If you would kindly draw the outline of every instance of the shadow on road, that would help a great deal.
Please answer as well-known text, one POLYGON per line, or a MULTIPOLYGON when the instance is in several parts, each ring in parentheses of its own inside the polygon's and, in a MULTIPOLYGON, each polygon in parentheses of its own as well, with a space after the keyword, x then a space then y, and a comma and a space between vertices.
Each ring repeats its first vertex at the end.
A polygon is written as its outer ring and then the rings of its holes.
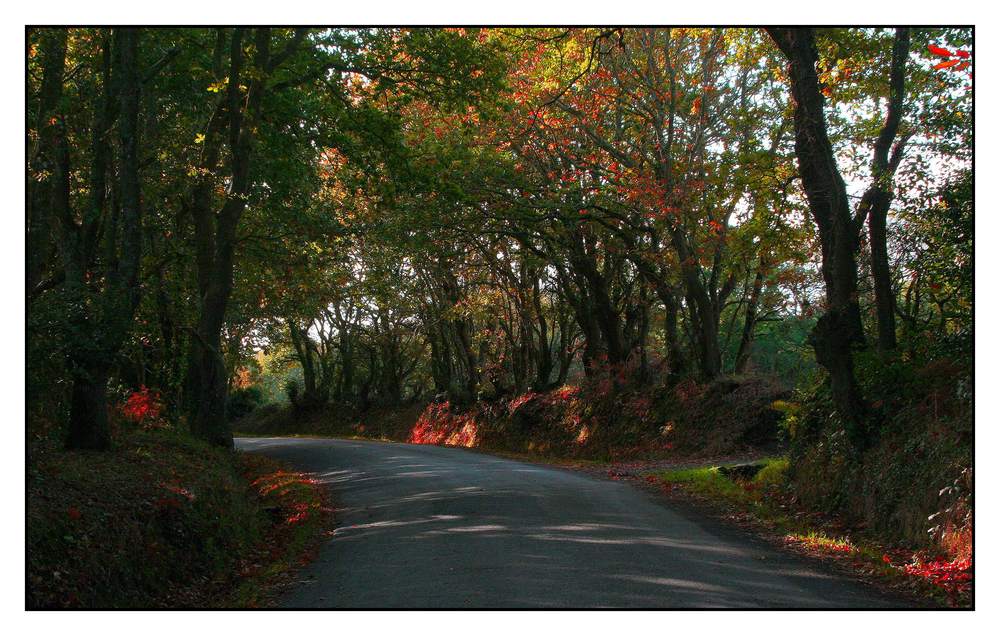
POLYGON ((356 441, 270 438, 237 440, 240 449, 265 453, 312 472, 333 489, 338 503, 335 535, 280 604, 295 607, 805 607, 827 608, 899 606, 865 586, 836 577, 759 542, 725 536, 660 504, 629 485, 456 449, 356 441))

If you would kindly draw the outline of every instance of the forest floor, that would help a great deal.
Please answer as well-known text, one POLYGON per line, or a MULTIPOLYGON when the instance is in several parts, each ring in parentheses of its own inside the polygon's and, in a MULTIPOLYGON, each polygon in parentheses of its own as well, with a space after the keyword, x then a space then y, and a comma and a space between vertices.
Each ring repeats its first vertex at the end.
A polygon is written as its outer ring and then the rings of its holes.
POLYGON ((268 604, 294 570, 308 559, 333 522, 327 491, 308 476, 266 458, 218 449, 171 430, 132 431, 119 436, 111 451, 65 451, 55 443, 32 444, 27 473, 27 608, 57 608, 254 607, 268 604))

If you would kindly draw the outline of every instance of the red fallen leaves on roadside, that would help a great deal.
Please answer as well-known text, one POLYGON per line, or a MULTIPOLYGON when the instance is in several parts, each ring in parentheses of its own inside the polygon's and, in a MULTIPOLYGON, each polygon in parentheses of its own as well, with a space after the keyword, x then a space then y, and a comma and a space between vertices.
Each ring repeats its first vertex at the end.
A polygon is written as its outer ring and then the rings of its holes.
POLYGON ((903 569, 908 575, 921 577, 942 588, 948 588, 952 587, 959 591, 968 590, 973 577, 971 570, 971 559, 967 558, 953 560, 949 561, 943 558, 938 558, 927 562, 919 560, 914 563, 904 564, 903 569))
POLYGON ((931 558, 924 551, 911 554, 904 551, 897 551, 894 555, 899 565, 894 564, 894 560, 887 554, 883 554, 882 561, 897 572, 926 581, 946 592, 955 604, 956 597, 966 594, 970 591, 973 579, 971 558, 967 557, 950 559, 939 556, 931 558))

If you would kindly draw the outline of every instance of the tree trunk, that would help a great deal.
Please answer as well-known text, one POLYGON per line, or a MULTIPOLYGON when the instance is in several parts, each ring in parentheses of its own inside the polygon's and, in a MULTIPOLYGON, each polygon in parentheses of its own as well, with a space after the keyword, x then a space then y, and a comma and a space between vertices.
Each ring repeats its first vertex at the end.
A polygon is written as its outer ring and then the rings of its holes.
POLYGON ((70 409, 71 413, 67 446, 72 449, 106 450, 110 447, 111 439, 107 413, 106 387, 108 379, 106 370, 97 366, 87 366, 81 361, 72 371, 73 380, 70 409))
MULTIPOLYGON (((262 100, 269 75, 274 69, 270 56, 270 28, 255 29, 253 68, 245 73, 243 54, 243 28, 234 28, 230 45, 230 64, 225 102, 218 105, 207 130, 202 165, 206 170, 193 191, 192 208, 196 232, 199 289, 201 293, 201 312, 193 345, 192 364, 188 382, 198 388, 192 408, 191 429, 194 434, 212 443, 232 448, 232 436, 226 417, 226 369, 221 353, 221 333, 232 288, 237 226, 249 199, 252 146, 261 117, 262 100), (217 215, 210 205, 215 181, 211 175, 216 171, 224 132, 228 133, 227 139, 230 161, 229 193, 217 215)), ((219 38, 219 46, 224 45, 224 38, 219 38)))
POLYGON ((42 80, 40 89, 38 110, 34 126, 38 141, 32 144, 29 137, 27 163, 29 168, 26 183, 26 292, 29 300, 40 280, 47 256, 51 250, 52 201, 55 170, 55 140, 58 133, 58 110, 63 92, 67 38, 68 30, 61 28, 43 28, 40 33, 39 52, 42 62, 42 80), (40 180, 35 180, 34 175, 43 176, 40 180))
POLYGON ((826 287, 827 309, 818 321, 810 339, 818 361, 829 373, 833 398, 855 448, 863 448, 866 443, 865 418, 866 406, 856 381, 853 364, 853 350, 865 343, 858 300, 856 255, 859 247, 859 228, 851 216, 845 185, 838 169, 827 133, 823 99, 816 71, 818 57, 812 28, 773 28, 768 31, 789 62, 789 71, 794 108, 795 146, 801 180, 820 235, 822 252, 822 272, 826 287))
POLYGON ((901 158, 908 137, 904 136, 897 141, 890 156, 890 146, 896 137, 901 119, 905 92, 905 67, 909 52, 909 29, 898 28, 895 37, 890 75, 890 96, 887 116, 875 145, 872 166, 872 183, 862 200, 860 214, 867 214, 878 330, 878 349, 885 352, 893 350, 897 347, 895 317, 895 295, 892 288, 887 246, 887 216, 892 199, 892 180, 901 158))
MULTIPOLYGON (((106 386, 112 361, 124 342, 132 326, 134 313, 139 301, 139 273, 141 250, 141 201, 138 148, 138 122, 140 83, 138 68, 138 29, 122 28, 114 32, 116 88, 120 101, 118 184, 121 208, 118 222, 111 225, 108 238, 109 254, 104 291, 91 311, 81 304, 73 312, 72 321, 81 334, 69 356, 73 374, 73 382, 68 443, 69 448, 107 449, 110 444, 106 407, 106 386), (121 251, 114 250, 118 224, 121 228, 121 251)), ((86 265, 81 240, 100 219, 93 212, 81 228, 72 217, 68 197, 68 160, 64 135, 59 142, 58 178, 59 192, 58 214, 63 218, 62 249, 66 279, 70 292, 82 300, 90 294, 83 276, 86 265)))
POLYGON ((750 348, 753 340, 757 317, 758 305, 763 286, 764 272, 764 265, 762 261, 757 271, 747 305, 744 321, 743 329, 735 363, 734 372, 738 375, 744 373, 750 357, 750 348))

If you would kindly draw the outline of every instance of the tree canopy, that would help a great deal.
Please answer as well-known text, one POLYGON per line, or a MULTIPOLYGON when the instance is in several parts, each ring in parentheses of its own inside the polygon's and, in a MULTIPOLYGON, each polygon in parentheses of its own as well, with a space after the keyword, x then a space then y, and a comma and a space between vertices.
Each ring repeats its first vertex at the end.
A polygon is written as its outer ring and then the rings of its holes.
POLYGON ((871 351, 893 359, 914 360, 946 342, 972 350, 972 33, 958 28, 368 28, 42 28, 28 32, 26 206, 29 403, 57 405, 72 447, 107 448, 111 434, 107 406, 147 387, 156 388, 172 420, 215 444, 233 444, 226 397, 247 384, 265 358, 294 360, 288 395, 303 410, 333 401, 363 408, 445 396, 458 405, 546 390, 607 370, 632 382, 769 373, 790 384, 822 368, 853 442, 861 450, 871 440, 869 399, 855 377, 856 357, 871 351))

